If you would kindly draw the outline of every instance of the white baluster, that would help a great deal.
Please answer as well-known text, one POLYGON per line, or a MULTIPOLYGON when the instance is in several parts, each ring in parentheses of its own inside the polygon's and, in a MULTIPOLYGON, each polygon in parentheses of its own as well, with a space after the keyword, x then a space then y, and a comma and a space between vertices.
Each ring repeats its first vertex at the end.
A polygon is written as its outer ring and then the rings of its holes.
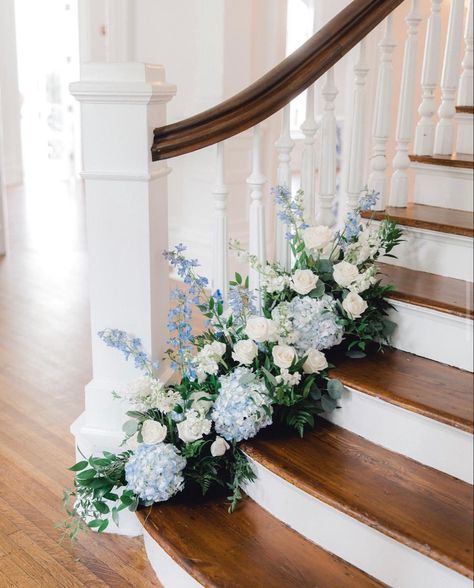
POLYGON ((315 136, 317 129, 317 125, 314 114, 314 84, 307 89, 306 98, 306 117, 300 128, 304 135, 304 143, 302 157, 302 165, 301 186, 304 193, 304 198, 305 218, 312 222, 314 218, 315 198, 315 136))
POLYGON ((228 260, 227 215, 227 206, 228 190, 224 180, 224 144, 219 142, 216 146, 216 177, 215 186, 212 193, 214 201, 214 232, 215 236, 214 245, 214 276, 213 286, 214 290, 219 289, 224 297, 226 297, 228 281, 228 260))
MULTIPOLYGON (((264 264, 266 260, 265 245, 265 223, 263 197, 263 190, 266 180, 265 176, 262 173, 262 149, 261 128, 258 124, 253 131, 252 162, 252 170, 250 175, 247 180, 250 191, 249 228, 249 250, 250 254, 254 255, 260 263, 264 264)), ((249 267, 249 279, 250 289, 255 292, 260 286, 260 276, 259 272, 249 267)), ((260 294, 257 297, 260 302, 260 294)))
POLYGON ((448 27, 448 35, 445 50, 442 76, 441 83, 442 101, 438 111, 439 121, 436 128, 434 148, 434 153, 437 154, 449 155, 453 152, 454 140, 454 117, 456 113, 455 106, 456 93, 459 80, 459 73, 460 65, 459 58, 461 45, 464 10, 464 0, 451 0, 451 4, 448 27))
POLYGON ((433 116, 436 112, 435 99, 435 93, 439 78, 439 66, 441 43, 441 8, 442 0, 432 0, 431 9, 431 14, 428 21, 425 43, 423 65, 421 82, 422 88, 422 101, 419 107, 418 112, 421 117, 417 125, 416 129, 414 145, 414 153, 418 155, 433 155, 435 125, 433 121, 433 116))
POLYGON ((469 0, 468 5, 467 18, 464 37, 465 43, 465 51, 462 66, 463 70, 461 75, 457 101, 459 106, 473 106, 473 91, 474 81, 473 68, 474 64, 473 53, 473 22, 474 18, 473 11, 473 0, 469 0))
POLYGON ((393 76, 392 54, 396 46, 393 36, 393 26, 392 15, 388 15, 385 24, 384 36, 379 44, 380 60, 378 74, 373 129, 373 143, 372 156, 370 164, 371 171, 368 181, 368 188, 380 194, 374 209, 379 210, 385 210, 385 192, 387 160, 386 155, 386 146, 389 135, 392 98, 393 76))
POLYGON ((352 209, 357 206, 360 194, 364 186, 363 173, 364 151, 365 111, 365 90, 366 78, 369 70, 366 61, 366 44, 365 39, 359 43, 357 61, 354 67, 355 81, 353 100, 353 107, 352 124, 348 159, 347 182, 347 208, 352 209))
POLYGON ((407 38, 405 44, 397 123, 396 136, 396 152, 393 162, 394 171, 391 182, 390 201, 391 206, 405 207, 408 199, 408 178, 407 171, 410 165, 408 151, 412 136, 414 117, 415 78, 416 70, 417 42, 418 27, 421 20, 418 9, 418 0, 412 0, 411 9, 405 20, 407 24, 407 38))
MULTIPOLYGON (((291 169, 290 165, 291 159, 291 154, 294 144, 291 138, 290 131, 290 105, 288 104, 283 110, 281 134, 275 145, 278 155, 277 184, 291 188, 291 169)), ((289 244, 285 236, 288 229, 286 225, 278 218, 276 220, 276 261, 281 264, 284 268, 290 269, 291 260, 289 244)))
POLYGON ((332 67, 326 74, 325 82, 322 88, 323 106, 323 112, 321 126, 321 141, 319 175, 318 204, 316 217, 318 224, 330 226, 334 224, 335 218, 332 210, 334 200, 336 193, 336 171, 337 161, 336 146, 337 136, 335 110, 335 101, 338 91, 334 81, 334 71, 332 67))

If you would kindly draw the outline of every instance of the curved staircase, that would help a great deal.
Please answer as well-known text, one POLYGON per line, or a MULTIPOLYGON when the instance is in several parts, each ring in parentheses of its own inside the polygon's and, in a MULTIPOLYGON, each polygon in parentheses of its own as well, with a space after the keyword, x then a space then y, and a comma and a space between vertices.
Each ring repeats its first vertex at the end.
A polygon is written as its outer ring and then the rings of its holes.
MULTIPOLYGON (((418 31, 421 21, 419 0, 355 0, 302 47, 249 88, 215 108, 175 124, 155 128, 151 157, 157 162, 210 146, 216 149, 216 184, 213 192, 215 273, 213 287, 225 290, 228 267, 226 255, 228 186, 224 183, 224 141, 252 128, 252 169, 247 181, 249 192, 249 250, 260 260, 265 260, 264 185, 261 123, 282 108, 282 132, 276 144, 278 169, 272 183, 291 184, 291 150, 289 101, 308 88, 301 177, 309 216, 322 224, 334 224, 337 193, 336 89, 334 66, 354 47, 352 116, 345 139, 345 209, 353 208, 365 183, 382 194, 374 222, 390 217, 404 227, 405 242, 397 249, 397 259, 385 258, 381 268, 384 279, 397 285, 390 297, 397 328, 390 351, 360 359, 339 359, 333 372, 347 387, 337 411, 317 421, 315 429, 302 438, 272 431, 243 445, 254 466, 258 480, 244 489, 245 496, 233 514, 228 514, 226 498, 211 496, 193 501, 182 497, 138 511, 138 519, 143 528, 147 553, 160 581, 168 588, 205 586, 218 588, 343 587, 387 586, 405 588, 469 588, 473 579, 473 299, 473 212, 472 0, 467 0, 468 13, 465 19, 465 0, 451 0, 442 68, 436 57, 442 51, 440 0, 428 1, 419 118, 415 128, 415 81, 418 31), (379 52, 371 156, 367 155, 364 143, 368 46, 379 52), (400 76, 400 102, 394 103, 394 22, 407 30, 400 76), (321 92, 322 111, 318 126, 314 110, 314 83, 324 76, 321 92), (316 161, 314 138, 318 128, 321 137, 317 181, 314 172, 316 161), (435 118, 438 83, 441 90, 440 108, 435 118), (396 130, 390 115, 395 107, 398 113, 396 130), (394 144, 390 167, 388 140, 394 144)), ((276 220, 276 259, 287 268, 290 258, 281 224, 276 220)), ((163 182, 167 172, 164 165, 129 178, 143 182, 163 182)), ((135 105, 147 91, 139 95, 120 81, 125 96, 135 105)), ((168 93, 156 103, 168 100, 171 92, 161 77, 155 88, 168 93)), ((98 125, 103 112, 98 109, 91 122, 98 125)), ((97 99, 101 108, 109 87, 97 99)), ((144 215, 144 232, 152 225, 144 215)), ((121 179, 111 174, 100 181, 121 179)), ((257 285, 251 272, 251 287, 257 285)))

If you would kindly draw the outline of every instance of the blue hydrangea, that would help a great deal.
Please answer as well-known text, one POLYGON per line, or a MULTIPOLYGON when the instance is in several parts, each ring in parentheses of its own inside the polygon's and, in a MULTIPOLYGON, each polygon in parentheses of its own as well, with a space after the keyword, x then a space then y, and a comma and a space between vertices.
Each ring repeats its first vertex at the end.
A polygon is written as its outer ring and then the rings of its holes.
POLYGON ((220 391, 212 409, 211 417, 214 422, 216 433, 229 441, 237 442, 254 437, 260 429, 272 424, 272 404, 265 385, 250 369, 243 367, 238 367, 231 374, 219 377, 220 391))
POLYGON ((331 348, 341 343, 343 337, 344 331, 343 327, 336 322, 338 317, 335 311, 335 302, 332 296, 325 295, 320 299, 315 299, 308 296, 302 297, 296 297, 288 304, 288 317, 291 322, 293 331, 294 345, 299 355, 302 356, 310 349, 322 350, 331 348))
POLYGON ((125 475, 127 483, 127 489, 132 491, 144 502, 157 502, 166 501, 184 488, 184 478, 182 473, 186 465, 186 459, 181 456, 174 445, 167 443, 160 443, 155 445, 140 444, 125 466, 125 475))

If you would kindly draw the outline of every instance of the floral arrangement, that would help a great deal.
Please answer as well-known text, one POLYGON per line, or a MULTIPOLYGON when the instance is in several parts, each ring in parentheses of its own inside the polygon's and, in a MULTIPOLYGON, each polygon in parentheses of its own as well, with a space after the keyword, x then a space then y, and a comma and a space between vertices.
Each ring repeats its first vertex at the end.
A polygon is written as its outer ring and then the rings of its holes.
POLYGON ((258 292, 250 292, 248 280, 236 273, 225 302, 219 290, 210 295, 207 278, 198 275, 198 261, 185 258, 185 246, 179 245, 163 254, 187 287, 173 290, 168 322, 170 337, 167 355, 179 377, 177 383, 165 385, 156 376, 156 365, 143 350, 141 341, 120 330, 106 329, 98 334, 105 344, 122 352, 143 374, 122 393, 132 406, 124 426, 123 452, 118 454, 104 452, 102 457, 85 458, 70 468, 75 474, 75 490, 65 493, 65 504, 70 517, 65 523, 65 531, 74 541, 79 530, 87 526, 102 532, 108 527, 110 517, 117 525, 120 511, 167 500, 184 489, 199 488, 204 494, 212 487, 221 487, 228 493, 231 512, 241 496, 241 484, 254 480, 254 474, 239 444, 273 424, 294 429, 301 435, 314 424, 315 415, 335 410, 344 388, 340 381, 330 378, 331 358, 341 351, 353 357, 361 357, 372 347, 379 351, 388 342, 395 326, 387 317, 390 305, 383 296, 393 287, 382 285, 378 278, 377 259, 390 253, 401 240, 401 230, 391 221, 362 224, 360 213, 375 205, 376 195, 368 192, 361 197, 358 209, 349 213, 343 229, 337 232, 326 226, 309 226, 304 219, 301 190, 293 197, 285 187, 277 187, 273 191, 279 210, 279 217, 288 227, 287 237, 292 254, 293 266, 290 272, 276 263, 261 264, 235 241, 230 244, 237 255, 246 259, 260 277, 258 292), (194 336, 190 324, 195 306, 207 317, 207 330, 194 336))

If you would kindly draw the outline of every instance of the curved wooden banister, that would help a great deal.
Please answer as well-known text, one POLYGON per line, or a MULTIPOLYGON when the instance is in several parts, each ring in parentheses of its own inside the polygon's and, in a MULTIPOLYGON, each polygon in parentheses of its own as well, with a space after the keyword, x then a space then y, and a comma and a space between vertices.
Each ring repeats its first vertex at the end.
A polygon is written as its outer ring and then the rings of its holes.
POLYGON ((404 0, 355 0, 350 4, 298 49, 257 81, 231 98, 208 110, 179 122, 154 129, 154 140, 151 151, 153 161, 166 159, 194 151, 219 142, 237 134, 257 124, 282 108, 325 73, 369 33, 404 0))

